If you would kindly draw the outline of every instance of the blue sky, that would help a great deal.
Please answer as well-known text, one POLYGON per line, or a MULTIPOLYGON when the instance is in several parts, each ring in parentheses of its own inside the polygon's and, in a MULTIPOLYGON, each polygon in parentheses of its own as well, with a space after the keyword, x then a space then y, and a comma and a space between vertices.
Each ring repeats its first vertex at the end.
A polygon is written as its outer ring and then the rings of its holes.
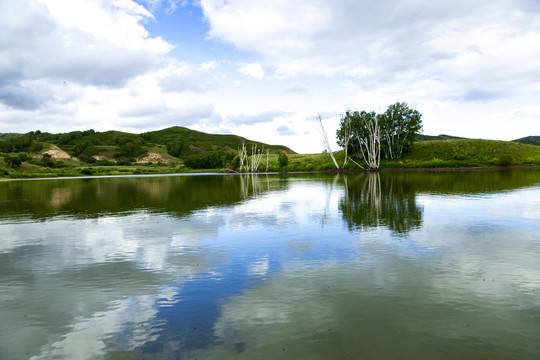
POLYGON ((424 133, 434 135, 442 133, 466 137, 510 140, 529 135, 540 135, 540 6, 537 0, 494 1, 480 0, 469 2, 382 0, 377 2, 350 0, 323 1, 247 0, 0 0, 0 132, 25 132, 35 130, 62 132, 92 128, 98 131, 115 130, 142 132, 178 125, 213 133, 233 133, 256 140, 288 146, 301 153, 321 152, 324 146, 312 120, 320 113, 329 134, 333 136, 341 115, 348 109, 383 111, 392 103, 404 101, 423 114, 424 133))

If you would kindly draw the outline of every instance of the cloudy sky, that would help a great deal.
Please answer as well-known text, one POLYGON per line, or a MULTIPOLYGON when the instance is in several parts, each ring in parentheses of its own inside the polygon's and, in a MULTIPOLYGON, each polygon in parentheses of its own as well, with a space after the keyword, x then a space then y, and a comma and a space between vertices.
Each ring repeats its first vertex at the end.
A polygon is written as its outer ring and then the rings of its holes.
POLYGON ((342 113, 348 109, 383 111, 392 103, 402 100, 423 114, 424 133, 508 140, 530 135, 540 135, 540 2, 536 0, 477 0, 473 1, 393 0, 368 1, 364 0, 257 0, 0 0, 0 132, 25 132, 35 130, 63 132, 93 128, 98 131, 117 130, 139 133, 177 125, 212 133, 232 133, 268 143, 287 145, 297 152, 320 152, 324 147, 312 119, 321 113, 328 131, 333 136, 342 113))

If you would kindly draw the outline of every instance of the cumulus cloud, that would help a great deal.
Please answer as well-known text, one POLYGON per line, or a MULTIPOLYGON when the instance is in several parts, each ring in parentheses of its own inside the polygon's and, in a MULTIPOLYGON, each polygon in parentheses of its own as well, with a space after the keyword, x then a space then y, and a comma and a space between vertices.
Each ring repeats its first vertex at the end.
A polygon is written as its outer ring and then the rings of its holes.
POLYGON ((368 1, 340 0, 329 2, 321 0, 281 1, 270 0, 253 2, 246 0, 201 0, 201 6, 210 26, 209 36, 233 44, 236 48, 257 54, 282 74, 316 74, 330 76, 341 74, 357 77, 366 88, 378 87, 385 83, 401 82, 404 86, 425 79, 433 79, 438 83, 450 88, 450 97, 474 101, 538 87, 540 76, 540 64, 536 61, 540 56, 540 23, 537 5, 530 1, 498 2, 483 0, 472 3, 462 0, 450 3, 422 1, 385 0, 374 3, 368 1), (471 92, 467 87, 476 83, 476 91, 471 92))
POLYGON ((254 125, 254 124, 271 122, 278 118, 286 118, 295 114, 291 112, 286 112, 279 110, 270 110, 257 115, 250 115, 244 114, 227 116, 227 121, 232 124, 237 125, 254 125))
POLYGON ((296 133, 288 127, 283 125, 281 126, 279 126, 276 130, 279 134, 281 136, 285 136, 296 135, 296 133))
POLYGON ((250 64, 245 64, 239 67, 238 70, 241 73, 245 75, 251 76, 257 79, 262 80, 264 77, 265 72, 261 65, 258 63, 248 63, 250 64))
POLYGON ((181 93, 186 91, 203 92, 216 87, 218 82, 218 78, 212 70, 216 69, 219 66, 214 62, 209 62, 196 66, 172 60, 170 60, 170 65, 162 68, 159 72, 158 76, 160 85, 163 91, 168 92, 176 92, 181 93))
POLYGON ((116 88, 124 86, 128 80, 146 72, 155 66, 157 57, 169 51, 170 45, 158 38, 149 37, 141 22, 152 16, 144 8, 130 1, 116 1, 104 4, 82 0, 64 2, 51 0, 46 3, 39 1, 4 1, 0 3, 0 56, 0 102, 12 108, 34 110, 49 102, 55 102, 60 95, 54 85, 61 83, 73 83, 78 85, 116 88))

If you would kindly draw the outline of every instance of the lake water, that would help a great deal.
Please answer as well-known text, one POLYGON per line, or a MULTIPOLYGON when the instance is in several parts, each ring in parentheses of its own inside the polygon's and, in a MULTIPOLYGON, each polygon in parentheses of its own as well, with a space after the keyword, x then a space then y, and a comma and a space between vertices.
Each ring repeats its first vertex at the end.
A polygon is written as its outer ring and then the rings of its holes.
POLYGON ((510 171, 357 174, 221 175, 173 176, 13 181, 0 183, 0 358, 4 359, 466 359, 540 359, 540 170, 510 171))

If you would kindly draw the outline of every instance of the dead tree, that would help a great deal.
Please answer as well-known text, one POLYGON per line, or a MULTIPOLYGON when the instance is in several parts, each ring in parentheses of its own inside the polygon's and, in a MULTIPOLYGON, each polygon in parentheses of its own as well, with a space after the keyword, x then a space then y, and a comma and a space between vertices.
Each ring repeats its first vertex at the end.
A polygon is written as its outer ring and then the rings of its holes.
POLYGON ((321 135, 325 148, 330 155, 337 169, 341 169, 336 160, 333 152, 330 146, 330 145, 326 131, 322 122, 322 119, 319 113, 317 116, 317 121, 318 125, 317 129, 321 135))

